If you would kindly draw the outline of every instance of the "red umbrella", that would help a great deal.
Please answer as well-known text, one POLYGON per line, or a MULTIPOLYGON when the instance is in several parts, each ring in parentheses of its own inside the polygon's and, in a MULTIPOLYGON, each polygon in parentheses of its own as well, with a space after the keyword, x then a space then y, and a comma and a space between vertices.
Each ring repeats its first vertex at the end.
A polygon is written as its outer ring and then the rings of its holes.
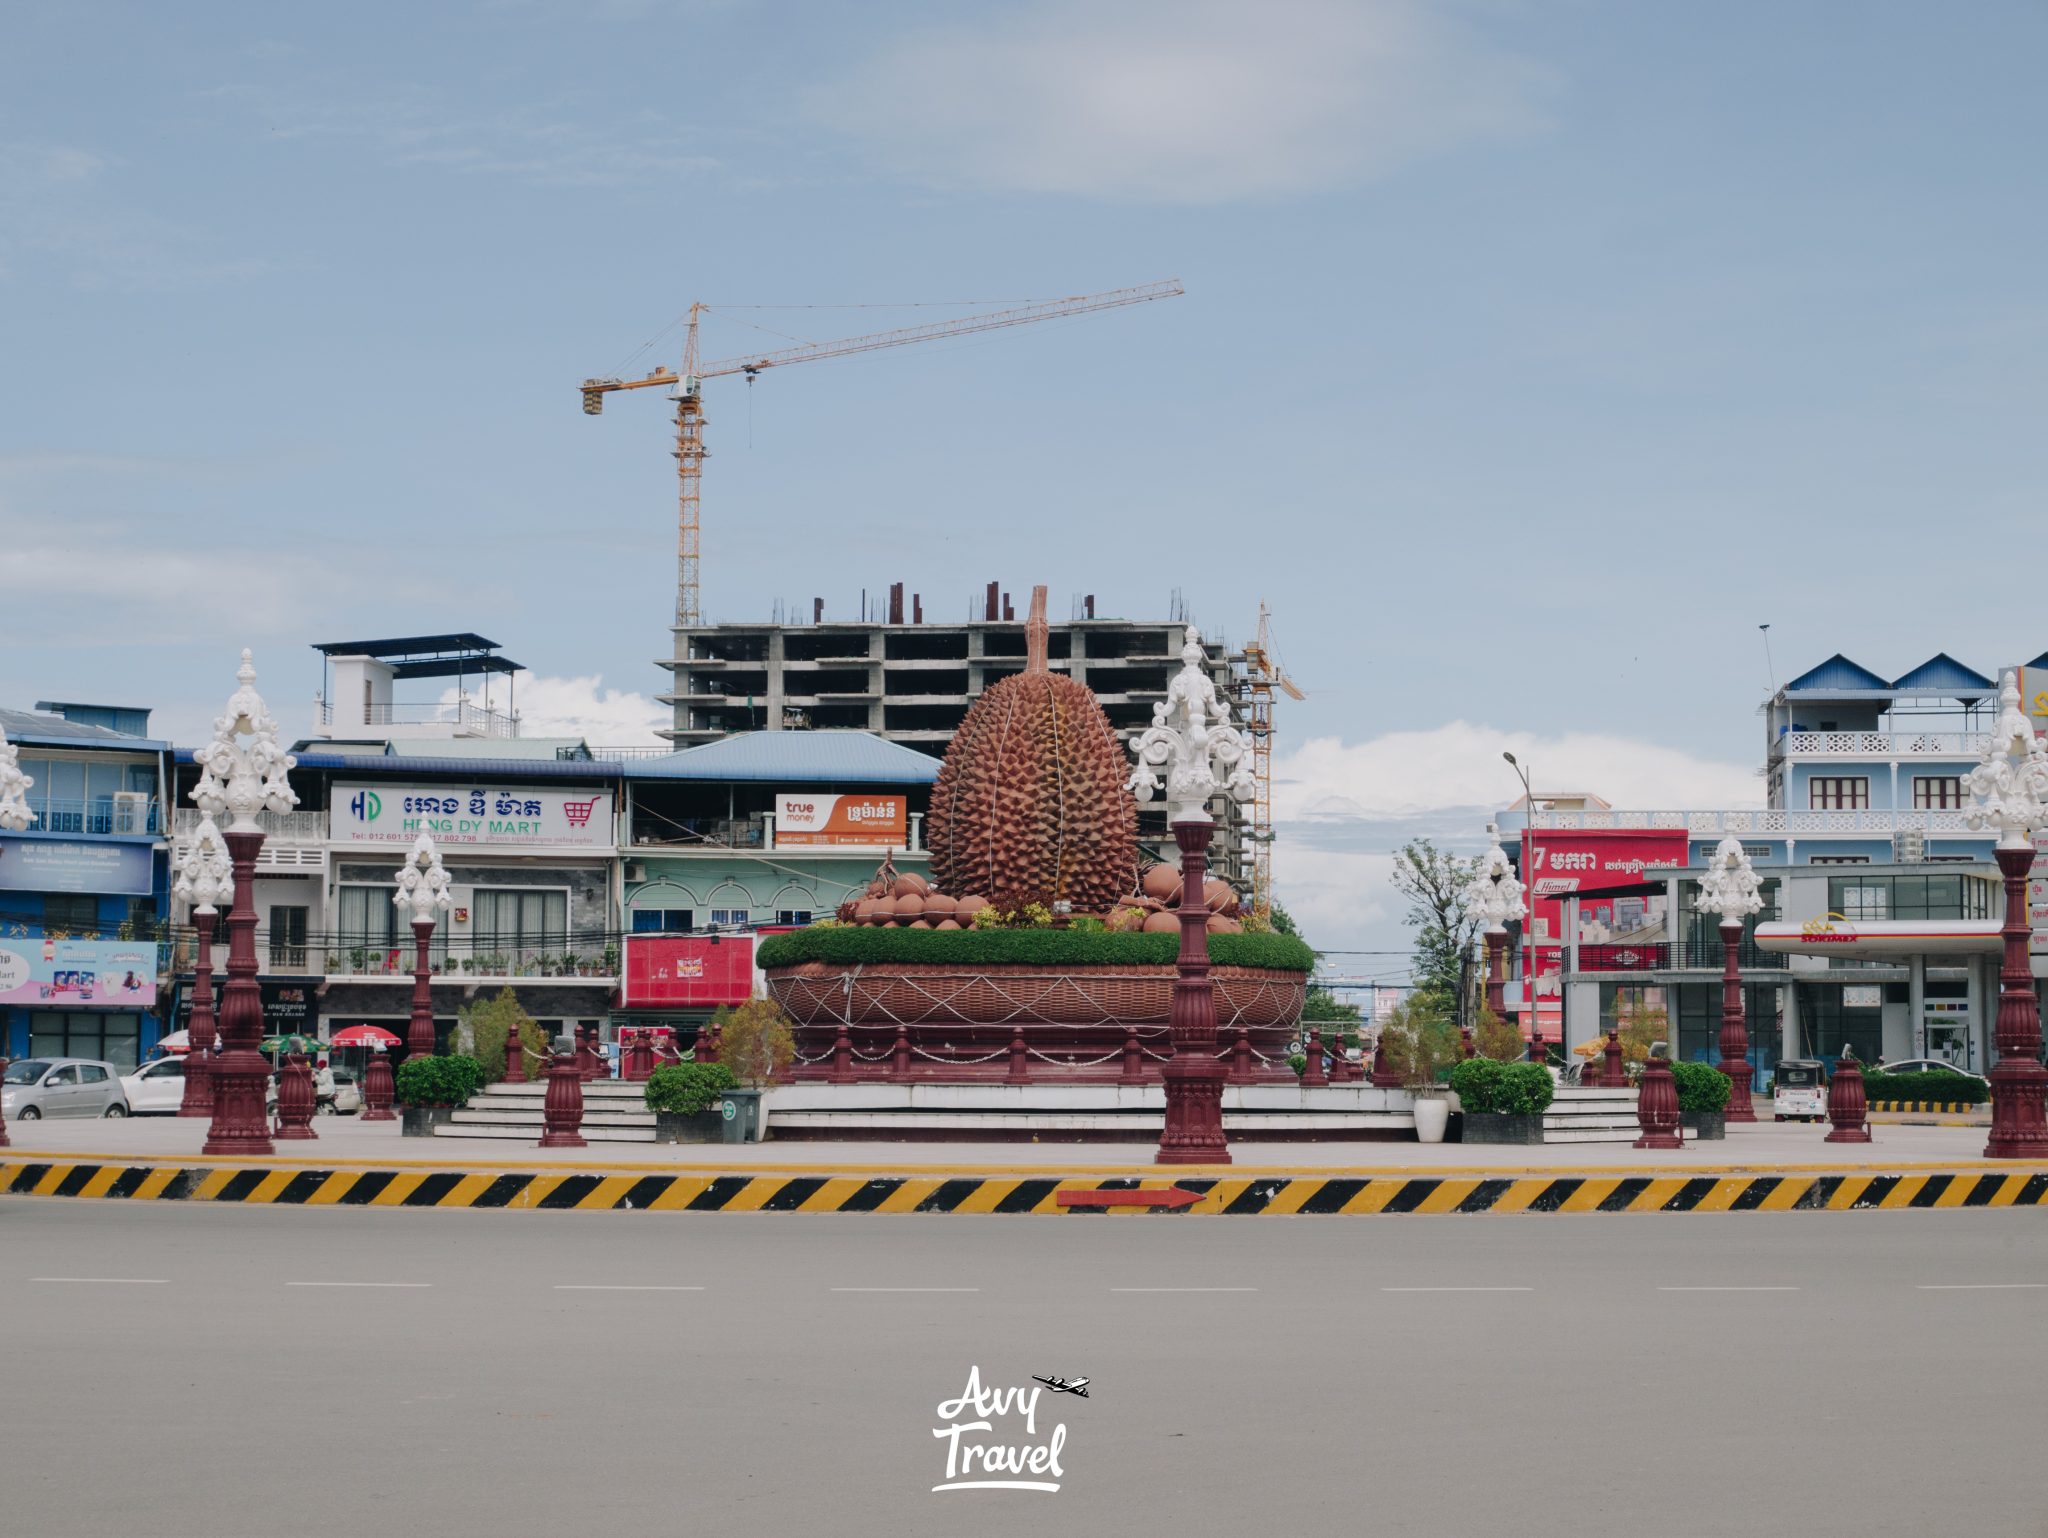
POLYGON ((390 1031, 370 1024, 359 1024, 334 1033, 329 1044, 336 1047, 392 1047, 400 1044, 402 1038, 390 1031))

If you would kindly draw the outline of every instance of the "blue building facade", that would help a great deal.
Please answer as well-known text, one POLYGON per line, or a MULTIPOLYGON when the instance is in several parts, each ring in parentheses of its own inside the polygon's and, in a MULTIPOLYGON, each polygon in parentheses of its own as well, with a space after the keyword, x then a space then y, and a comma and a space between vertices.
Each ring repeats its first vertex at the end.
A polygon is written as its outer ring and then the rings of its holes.
POLYGON ((149 737, 147 709, 39 701, 34 712, 0 709, 0 723, 33 783, 26 796, 35 821, 23 832, 0 835, 0 1043, 9 1057, 67 1055, 107 1059, 125 1068, 143 1058, 162 1033, 170 873, 163 817, 169 770, 170 746, 149 737))

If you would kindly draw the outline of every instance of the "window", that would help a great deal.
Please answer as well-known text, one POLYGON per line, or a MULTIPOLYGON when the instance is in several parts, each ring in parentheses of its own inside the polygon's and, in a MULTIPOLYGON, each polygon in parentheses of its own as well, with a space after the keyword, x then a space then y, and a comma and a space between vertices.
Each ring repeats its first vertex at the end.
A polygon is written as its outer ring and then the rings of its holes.
POLYGON ((778 910, 775 922, 779 925, 802 926, 810 924, 812 920, 812 910, 778 910))
MULTIPOLYGON (((410 973, 412 962, 413 939, 392 901, 393 889, 382 885, 341 885, 337 892, 336 950, 329 953, 330 964, 339 959, 354 974, 410 973)), ((445 967, 448 925, 437 924, 429 950, 433 964, 445 967)))
POLYGON ((81 1082, 88 1084, 102 1083, 106 1082, 108 1077, 106 1069, 98 1064, 81 1064, 78 1070, 81 1082))
POLYGON ((694 911, 689 909, 668 909, 636 908, 632 914, 632 930, 637 933, 688 933, 694 926, 694 911))
POLYGON ((479 950, 514 958, 521 966, 565 952, 569 947, 567 891, 563 890, 535 889, 478 889, 474 894, 474 943, 479 950))
POLYGON ((1849 920, 1989 918, 1992 883, 1985 879, 1956 873, 1830 877, 1829 883, 1829 908, 1849 920))
POLYGON ((1867 776, 1823 776, 1809 780, 1809 808, 1815 810, 1856 810, 1867 809, 1869 805, 1869 780, 1867 776))
POLYGON ((1849 856, 1814 856, 1809 863, 1818 866, 1866 865, 1871 863, 1870 857, 1865 855, 1853 855, 1849 856))
POLYGON ((1833 878, 1830 882, 1830 910, 1851 921, 1886 920, 1892 916, 1890 909, 1891 891, 1887 882, 1879 881, 1861 883, 1852 878, 1833 878))
POLYGON ((65 894, 48 894, 43 899, 44 925, 46 929, 74 932, 95 932, 98 927, 97 898, 91 895, 65 894))
POLYGON ((1963 805, 1962 783, 1960 776, 1913 776, 1913 806, 1917 809, 1960 809, 1963 805))
POLYGON ((135 1013, 34 1011, 30 1016, 31 1055, 46 1057, 80 1057, 106 1060, 123 1071, 135 1067, 139 1060, 140 1016, 135 1013))
POLYGON ((740 908, 736 909, 711 909, 710 922, 713 927, 745 927, 751 922, 750 909, 740 908))
POLYGON ((269 933, 270 965, 273 970, 296 971, 305 968, 309 908, 305 906, 272 905, 269 911, 269 933))

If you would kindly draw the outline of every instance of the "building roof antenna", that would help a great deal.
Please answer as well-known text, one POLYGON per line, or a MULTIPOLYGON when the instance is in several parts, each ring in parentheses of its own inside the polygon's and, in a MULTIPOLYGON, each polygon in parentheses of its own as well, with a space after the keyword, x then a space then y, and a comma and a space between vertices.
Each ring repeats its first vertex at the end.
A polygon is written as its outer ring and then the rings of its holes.
POLYGON ((1771 694, 1775 695, 1776 691, 1774 667, 1772 660, 1768 633, 1771 627, 1769 622, 1763 622, 1758 627, 1761 633, 1766 654, 1767 668, 1767 677, 1769 678, 1771 694))

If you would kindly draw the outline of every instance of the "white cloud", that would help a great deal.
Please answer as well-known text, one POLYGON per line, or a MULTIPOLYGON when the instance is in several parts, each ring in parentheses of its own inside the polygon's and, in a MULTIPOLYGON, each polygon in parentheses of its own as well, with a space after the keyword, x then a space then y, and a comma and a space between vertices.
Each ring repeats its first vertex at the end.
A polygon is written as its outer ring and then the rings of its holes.
MULTIPOLYGON (((653 746, 661 742, 655 732, 672 724, 672 711, 647 695, 603 686, 601 674, 564 678, 521 672, 514 679, 522 736, 534 738, 577 737, 596 747, 653 746)), ((453 703, 457 695, 452 688, 442 695, 443 703, 453 703)))
POLYGON ((1246 6, 1218 0, 1062 0, 1028 7, 970 12, 983 19, 900 35, 809 96, 811 115, 860 143, 894 172, 949 189, 992 189, 1188 204, 1290 195, 1353 184, 1462 142, 1528 130, 1538 123, 1539 72, 1475 40, 1441 9, 1401 0, 1294 0, 1280 6, 1246 6))
POLYGON ((1519 797, 1518 782, 1500 755, 1509 750, 1529 769, 1538 794, 1589 791, 1621 809, 1725 809, 1762 805, 1761 779, 1748 766, 1698 757, 1657 744, 1606 734, 1570 733, 1554 737, 1500 731, 1460 720, 1427 730, 1392 732, 1352 745, 1333 738, 1313 739, 1275 758, 1275 892, 1319 948, 1401 951, 1411 938, 1401 923, 1403 906, 1389 884, 1393 851, 1416 836, 1470 853, 1481 846, 1487 819, 1519 797))

